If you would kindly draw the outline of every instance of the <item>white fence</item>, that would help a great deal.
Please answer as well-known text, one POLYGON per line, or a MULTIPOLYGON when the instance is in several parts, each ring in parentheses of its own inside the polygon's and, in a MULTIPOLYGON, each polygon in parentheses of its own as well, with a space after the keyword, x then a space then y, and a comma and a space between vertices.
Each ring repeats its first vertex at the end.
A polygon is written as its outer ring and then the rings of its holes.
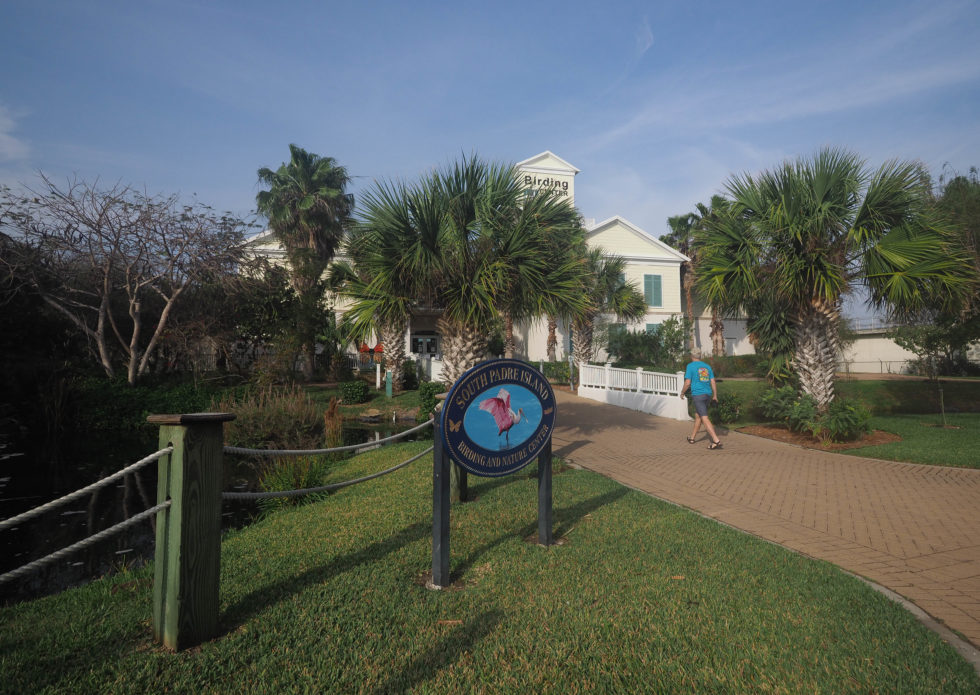
POLYGON ((683 371, 672 374, 647 372, 639 368, 633 370, 613 368, 609 364, 602 366, 580 364, 578 395, 590 399, 677 420, 690 421, 687 401, 679 396, 684 382, 683 371))

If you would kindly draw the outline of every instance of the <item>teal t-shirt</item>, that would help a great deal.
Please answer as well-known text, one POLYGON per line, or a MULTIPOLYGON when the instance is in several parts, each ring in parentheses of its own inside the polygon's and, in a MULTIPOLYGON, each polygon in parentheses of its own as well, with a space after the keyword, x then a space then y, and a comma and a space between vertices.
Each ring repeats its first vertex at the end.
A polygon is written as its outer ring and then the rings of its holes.
POLYGON ((710 381, 715 378, 712 369, 707 363, 700 361, 694 361, 687 365, 685 375, 685 379, 689 379, 691 383, 691 395, 710 395, 712 392, 710 381))

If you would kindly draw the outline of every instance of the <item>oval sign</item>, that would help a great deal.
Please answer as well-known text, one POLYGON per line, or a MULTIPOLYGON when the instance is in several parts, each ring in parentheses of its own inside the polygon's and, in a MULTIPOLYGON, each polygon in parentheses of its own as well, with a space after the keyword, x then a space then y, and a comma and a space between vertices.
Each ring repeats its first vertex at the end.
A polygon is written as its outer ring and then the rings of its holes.
POLYGON ((550 438, 554 428, 556 409, 554 394, 550 384, 541 372, 527 363, 510 359, 498 359, 480 363, 463 374, 451 388, 444 403, 441 415, 442 436, 445 450, 452 460, 473 474, 486 477, 498 477, 515 472, 536 458, 550 438))

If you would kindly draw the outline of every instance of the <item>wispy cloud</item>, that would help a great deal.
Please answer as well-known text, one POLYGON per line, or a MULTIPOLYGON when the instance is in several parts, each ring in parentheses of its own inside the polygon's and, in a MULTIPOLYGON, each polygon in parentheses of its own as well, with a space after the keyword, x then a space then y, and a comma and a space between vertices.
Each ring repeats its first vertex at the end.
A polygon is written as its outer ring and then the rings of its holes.
POLYGON ((842 65, 839 70, 822 66, 759 76, 744 73, 736 80, 707 73, 689 81, 698 89, 676 91, 664 86, 651 91, 657 96, 639 105, 628 118, 591 137, 590 149, 598 150, 651 130, 664 130, 676 134, 691 132, 772 124, 876 107, 980 80, 980 61, 952 60, 911 68, 900 66, 894 68, 853 70, 846 81, 835 77, 846 73, 842 65))
POLYGON ((0 104, 0 161, 13 161, 26 159, 30 153, 30 147, 26 142, 14 135, 17 127, 16 119, 9 109, 0 104))
MULTIPOLYGON (((713 56, 706 63, 689 56, 669 72, 654 72, 643 82, 633 81, 630 92, 642 96, 594 130, 586 150, 599 151, 634 138, 661 132, 675 136, 743 127, 775 124, 880 107, 912 99, 934 99, 930 94, 980 82, 980 54, 975 45, 956 40, 961 26, 971 26, 975 10, 965 3, 946 3, 920 15, 917 10, 898 13, 869 33, 869 27, 860 25, 804 47, 791 46, 776 54, 765 44, 723 60, 713 56), (948 36, 948 50, 933 51, 938 35, 948 36)), ((646 20, 636 29, 636 61, 652 44, 652 33, 646 20)))
POLYGON ((654 44, 654 36, 650 26, 648 18, 644 17, 642 21, 636 30, 635 39, 636 50, 635 57, 637 60, 644 55, 654 44))

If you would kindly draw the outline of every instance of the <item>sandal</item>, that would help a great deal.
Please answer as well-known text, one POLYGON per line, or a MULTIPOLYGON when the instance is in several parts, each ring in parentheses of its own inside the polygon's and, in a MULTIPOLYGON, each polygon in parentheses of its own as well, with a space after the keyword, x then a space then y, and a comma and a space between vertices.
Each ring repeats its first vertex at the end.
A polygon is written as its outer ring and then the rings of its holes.
POLYGON ((708 448, 709 450, 713 450, 722 448, 722 444, 720 440, 710 444, 708 448))
POLYGON ((689 444, 693 444, 695 443, 695 439, 692 437, 687 437, 687 441, 689 444))

